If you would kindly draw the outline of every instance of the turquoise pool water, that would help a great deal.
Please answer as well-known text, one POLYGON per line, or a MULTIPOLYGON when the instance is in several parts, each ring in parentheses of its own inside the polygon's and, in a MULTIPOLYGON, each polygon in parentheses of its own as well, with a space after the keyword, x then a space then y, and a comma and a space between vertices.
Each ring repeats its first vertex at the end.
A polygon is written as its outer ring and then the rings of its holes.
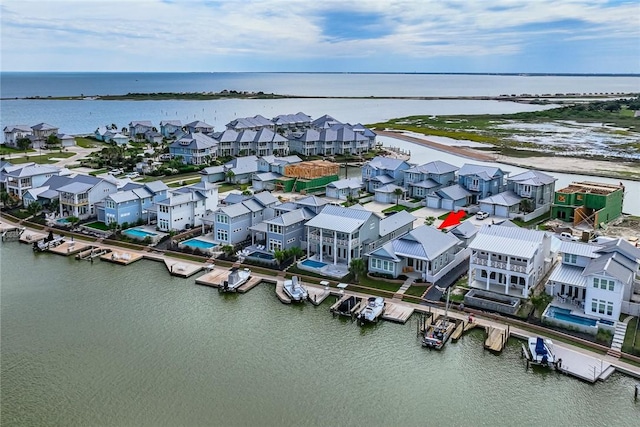
POLYGON ((261 259, 268 260, 273 260, 275 259, 273 255, 268 253, 258 252, 252 252, 252 253, 247 256, 249 257, 261 259))
POLYGON ((209 249, 215 247, 216 245, 217 244, 201 240, 196 238, 192 238, 183 242, 181 242, 181 244, 187 246, 202 249, 209 249))
POLYGON ((56 220, 57 223, 64 224, 68 224, 69 222, 67 218, 60 218, 56 220))
POLYGON ((327 265, 326 263, 308 259, 301 262, 302 265, 312 268, 314 268, 318 269, 323 267, 327 265))
POLYGON ((141 229, 134 228, 132 229, 128 229, 123 231, 123 235, 124 234, 137 238, 143 239, 147 237, 152 237, 157 236, 157 233, 154 233, 146 231, 141 229))
POLYGON ((563 321, 577 324, 585 326, 595 327, 597 322, 596 320, 580 316, 573 315, 570 310, 554 306, 550 306, 547 311, 547 316, 553 318, 563 321))

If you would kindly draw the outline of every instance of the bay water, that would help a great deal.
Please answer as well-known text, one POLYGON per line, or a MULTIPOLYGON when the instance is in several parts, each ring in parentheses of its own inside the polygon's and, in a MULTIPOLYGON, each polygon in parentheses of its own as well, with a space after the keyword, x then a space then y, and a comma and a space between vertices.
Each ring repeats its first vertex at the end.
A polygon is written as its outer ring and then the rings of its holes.
POLYGON ((385 322, 362 329, 349 320, 331 317, 328 300, 320 306, 280 304, 271 285, 263 284, 244 295, 220 295, 215 289, 196 285, 193 279, 171 278, 163 264, 144 260, 125 267, 103 262, 90 263, 56 255, 33 253, 30 246, 14 242, 0 243, 1 420, 3 426, 157 426, 161 425, 358 426, 491 425, 638 426, 640 403, 633 403, 634 379, 618 374, 593 385, 555 373, 524 368, 518 340, 511 340, 500 356, 483 350, 483 332, 472 332, 440 352, 423 349, 416 337, 415 317, 404 325, 385 322))

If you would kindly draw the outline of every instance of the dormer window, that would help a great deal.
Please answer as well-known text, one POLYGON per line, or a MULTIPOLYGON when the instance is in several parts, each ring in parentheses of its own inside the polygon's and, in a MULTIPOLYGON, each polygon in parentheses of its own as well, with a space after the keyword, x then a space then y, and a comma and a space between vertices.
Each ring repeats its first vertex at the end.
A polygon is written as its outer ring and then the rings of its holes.
POLYGON ((575 254, 564 253, 564 257, 563 259, 565 263, 575 264, 577 261, 577 255, 575 254))

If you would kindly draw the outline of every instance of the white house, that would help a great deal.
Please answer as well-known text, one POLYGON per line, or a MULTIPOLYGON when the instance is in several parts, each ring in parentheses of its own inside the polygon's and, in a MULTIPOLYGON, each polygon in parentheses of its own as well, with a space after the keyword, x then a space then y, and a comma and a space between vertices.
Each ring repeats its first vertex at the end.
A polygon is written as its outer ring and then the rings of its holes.
POLYGON ((4 177, 4 184, 8 193, 21 198, 26 191, 32 188, 36 188, 41 186, 51 177, 61 175, 62 169, 58 167, 49 165, 41 165, 33 163, 16 165, 6 165, 2 170, 4 177))
POLYGON ((552 237, 548 232, 498 225, 485 225, 478 232, 475 238, 469 245, 471 252, 469 271, 469 283, 470 287, 521 298, 528 298, 530 289, 538 285, 553 264, 554 255, 551 249, 551 241, 552 237))
POLYGON ((202 225, 202 218, 217 208, 218 198, 218 188, 215 184, 201 181, 195 184, 172 191, 167 193, 167 198, 158 201, 153 204, 157 207, 158 228, 162 231, 181 230, 202 225))
POLYGON ((3 131, 4 133, 4 142, 7 146, 16 147, 19 139, 32 137, 33 131, 31 127, 27 125, 11 125, 5 127, 3 131))
POLYGON ((59 209, 61 217, 74 216, 83 220, 97 215, 96 204, 104 200, 107 196, 116 192, 117 188, 116 184, 107 180, 86 175, 79 175, 73 178, 71 182, 57 189, 59 196, 59 209))

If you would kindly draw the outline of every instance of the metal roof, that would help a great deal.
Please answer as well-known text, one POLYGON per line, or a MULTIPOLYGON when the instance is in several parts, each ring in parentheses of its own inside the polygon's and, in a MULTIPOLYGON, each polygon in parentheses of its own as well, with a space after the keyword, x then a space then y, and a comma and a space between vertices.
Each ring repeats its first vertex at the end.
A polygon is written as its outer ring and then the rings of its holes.
POLYGON ((408 190, 400 186, 390 183, 375 189, 375 192, 384 193, 393 193, 398 189, 399 189, 404 193, 408 191, 408 190))
POLYGON ((242 157, 239 157, 232 160, 224 165, 225 170, 232 170, 235 175, 240 175, 250 173, 254 173, 258 171, 257 160, 259 159, 255 156, 246 156, 242 157))
POLYGON ((428 260, 433 260, 449 249, 460 244, 460 239, 449 233, 445 233, 431 226, 423 225, 392 241, 395 255, 428 260))
POLYGON ((560 283, 568 284, 574 286, 585 287, 587 283, 586 278, 582 275, 583 271, 583 268, 564 264, 560 264, 554 269, 549 277, 548 281, 552 281, 560 283))
POLYGON ((227 215, 232 218, 242 215, 247 214, 251 212, 243 203, 238 203, 230 205, 219 208, 219 210, 227 215))
POLYGON ((454 185, 447 187, 441 189, 436 192, 436 194, 443 198, 454 200, 458 200, 465 199, 471 195, 471 193, 461 186, 455 183, 454 185))
POLYGON ((603 255, 591 261, 583 272, 583 276, 594 275, 605 273, 619 280, 624 284, 630 283, 634 275, 635 272, 626 267, 617 260, 616 261, 614 252, 609 254, 603 255))
POLYGON ((263 181, 272 181, 278 179, 282 177, 280 174, 272 172, 265 172, 261 173, 258 173, 252 176, 254 180, 263 181))
POLYGON ((312 216, 308 210, 304 208, 300 208, 295 210, 294 210, 273 218, 264 222, 268 224, 274 224, 278 225, 287 226, 295 224, 306 221, 312 216))
POLYGON ((460 170, 457 166, 452 165, 442 161, 437 160, 425 164, 412 167, 406 170, 405 172, 417 173, 428 174, 443 174, 460 170))
POLYGON ((394 170, 398 169, 402 164, 409 164, 404 161, 399 159, 396 159, 387 157, 377 156, 367 163, 364 167, 369 167, 373 169, 394 170))
POLYGON ((479 200, 479 203, 484 203, 501 206, 513 206, 518 204, 523 199, 512 191, 504 191, 504 192, 479 200))
POLYGON ((467 239, 472 237, 476 235, 478 231, 478 229, 474 224, 469 221, 463 221, 458 225, 454 228, 449 231, 458 237, 461 237, 467 239))
POLYGON ((539 186, 553 183, 558 180, 551 176, 538 171, 530 170, 507 178, 508 181, 513 181, 522 184, 532 185, 535 186, 539 186))
POLYGON ((458 171, 458 176, 475 175, 487 181, 500 176, 501 171, 503 175, 507 174, 499 168, 495 167, 479 165, 465 163, 458 171))
POLYGON ((436 187, 439 185, 437 182, 430 178, 419 182, 411 183, 409 183, 409 187, 410 186, 422 188, 426 188, 428 189, 436 187))
POLYGON ((94 185, 80 182, 72 182, 57 189, 59 190, 57 191, 77 194, 83 193, 94 187, 94 185))
POLYGON ((387 184, 395 181, 395 179, 391 176, 387 174, 380 174, 382 175, 378 175, 371 178, 371 180, 378 181, 383 184, 387 184))
POLYGON ((598 252, 603 253, 613 252, 614 251, 620 253, 631 260, 640 263, 640 248, 635 247, 630 243, 624 239, 618 239, 600 244, 603 248, 598 252))
POLYGON ((332 205, 326 205, 320 213, 309 221, 306 225, 333 231, 348 233, 352 233, 356 231, 374 214, 369 211, 344 207, 332 205))
POLYGON ((379 232, 380 236, 385 236, 398 229, 414 222, 417 219, 407 211, 403 210, 398 212, 395 214, 385 218, 380 221, 379 232))
POLYGON ((531 230, 520 228, 495 225, 485 225, 480 229, 475 238, 468 247, 474 250, 485 251, 492 253, 497 253, 530 259, 541 246, 546 236, 544 231, 531 230))
POLYGON ((279 200, 269 192, 267 191, 263 191, 261 192, 253 194, 253 198, 266 207, 270 205, 275 204, 279 202, 279 200))
POLYGON ((393 242, 389 241, 379 248, 375 250, 368 254, 368 256, 372 256, 378 258, 383 258, 392 260, 397 262, 401 260, 395 255, 393 247, 393 242))
POLYGON ((602 248, 602 246, 594 245, 589 243, 577 242, 566 240, 562 240, 560 246, 559 252, 561 253, 574 254, 580 256, 591 258, 597 258, 599 255, 595 253, 597 251, 602 248))
POLYGON ((327 184, 327 187, 330 187, 338 189, 343 189, 347 188, 352 189, 359 189, 363 187, 363 184, 360 179, 354 178, 349 178, 345 179, 341 179, 327 184))

